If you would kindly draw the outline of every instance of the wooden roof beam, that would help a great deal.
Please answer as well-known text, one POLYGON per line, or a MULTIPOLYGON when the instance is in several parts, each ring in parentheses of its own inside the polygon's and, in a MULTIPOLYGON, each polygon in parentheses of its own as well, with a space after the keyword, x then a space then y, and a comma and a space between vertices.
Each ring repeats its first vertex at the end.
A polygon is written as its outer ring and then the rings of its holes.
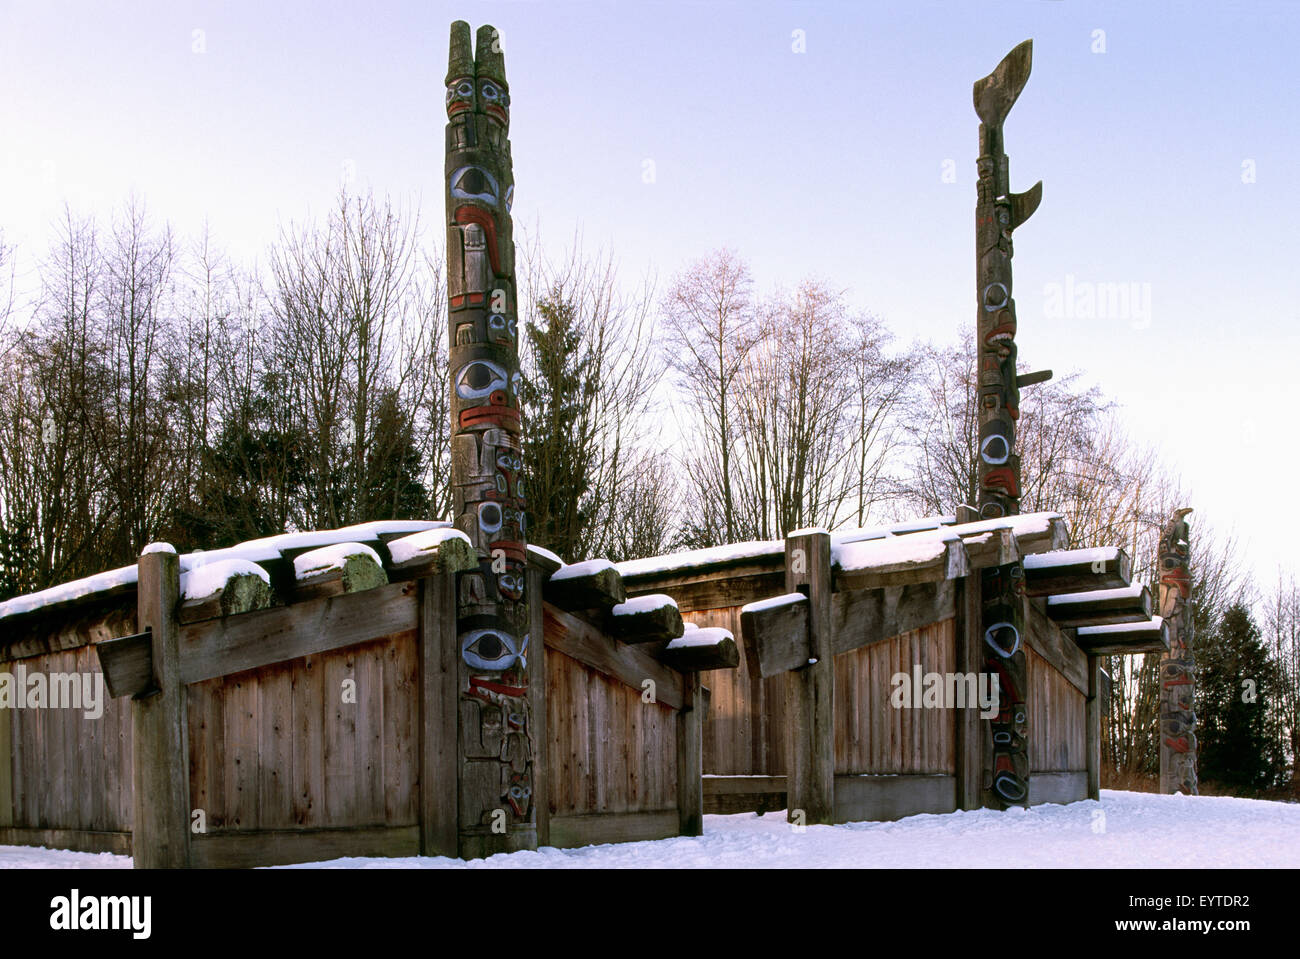
POLYGON ((1050 618, 1061 628, 1072 628, 1144 622, 1152 616, 1152 599, 1149 589, 1145 585, 1138 584, 1123 588, 1050 596, 1047 601, 1047 611, 1050 618))
POLYGON ((1089 655, 1125 655, 1143 653, 1161 653, 1169 650, 1168 627, 1160 616, 1155 616, 1145 622, 1085 627, 1076 630, 1075 643, 1089 655))
POLYGON ((1057 550, 1024 557, 1023 564, 1025 579, 1025 594, 1031 596, 1048 596, 1129 587, 1133 565, 1126 553, 1118 547, 1099 547, 1091 549, 1057 550))

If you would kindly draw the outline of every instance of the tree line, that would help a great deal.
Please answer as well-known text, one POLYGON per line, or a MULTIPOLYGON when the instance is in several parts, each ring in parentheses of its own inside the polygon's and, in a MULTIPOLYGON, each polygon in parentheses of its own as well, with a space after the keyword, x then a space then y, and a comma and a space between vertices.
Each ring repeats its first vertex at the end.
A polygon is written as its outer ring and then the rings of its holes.
MULTIPOLYGON (((438 235, 411 205, 344 192, 321 219, 285 224, 256 264, 233 263, 211 236, 180 237, 133 198, 105 223, 65 210, 29 276, 16 275, 14 250, 0 240, 0 599, 132 562, 146 543, 164 539, 184 549, 211 549, 266 535, 388 518, 446 518, 450 507, 444 263, 438 235)), ((707 251, 663 283, 625 284, 611 254, 585 250, 579 237, 557 254, 532 237, 517 256, 529 539, 571 561, 598 555, 620 560, 783 535, 801 527, 847 528, 941 513, 976 502, 977 392, 972 328, 953 343, 904 343, 823 276, 761 287, 735 250, 707 251)), ((1292 578, 1263 595, 1248 578, 1235 541, 1197 512, 1192 528, 1203 781, 1255 791, 1296 783, 1300 707, 1300 601, 1292 578), (1253 703, 1228 687, 1252 679, 1253 703)), ((1074 372, 1025 390, 1021 402, 1022 511, 1062 511, 1077 545, 1121 544, 1134 559, 1135 577, 1153 581, 1156 540, 1173 507, 1195 502, 1171 467, 1125 432, 1116 404, 1074 372)), ((1113 694, 1104 730, 1105 763, 1116 783, 1149 779, 1158 767, 1158 682, 1156 657, 1110 657, 1113 694)))

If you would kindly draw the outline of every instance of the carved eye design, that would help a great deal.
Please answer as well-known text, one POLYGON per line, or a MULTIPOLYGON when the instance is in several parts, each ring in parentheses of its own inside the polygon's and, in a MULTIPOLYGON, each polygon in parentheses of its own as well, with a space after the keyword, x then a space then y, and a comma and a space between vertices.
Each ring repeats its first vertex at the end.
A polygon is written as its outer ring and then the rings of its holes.
POLYGON ((461 643, 463 660, 473 668, 500 671, 510 667, 520 655, 515 646, 515 638, 506 633, 492 629, 480 629, 470 631, 462 636, 461 643))
POLYGON ((485 100, 490 103, 495 103, 499 99, 500 91, 495 84, 489 81, 484 81, 481 86, 480 91, 485 100))
POLYGON ((500 530, 503 520, 501 508, 495 503, 487 502, 479 504, 478 517, 480 529, 489 534, 494 534, 500 530))
POLYGON ((497 206, 500 193, 498 184, 494 176, 484 169, 474 166, 465 166, 454 171, 450 180, 452 197, 480 201, 492 206, 497 206))
POLYGON ((456 386, 457 393, 461 398, 469 400, 479 400, 487 398, 493 392, 504 388, 508 382, 505 369, 490 361, 484 360, 476 360, 467 364, 457 375, 456 386))
POLYGON ((506 470, 517 471, 522 469, 522 460, 519 456, 506 452, 498 453, 497 461, 498 467, 506 470))
POLYGON ((992 465, 999 465, 1007 462, 1009 455, 1009 449, 1005 437, 995 434, 985 438, 981 445, 980 454, 983 460, 992 465))

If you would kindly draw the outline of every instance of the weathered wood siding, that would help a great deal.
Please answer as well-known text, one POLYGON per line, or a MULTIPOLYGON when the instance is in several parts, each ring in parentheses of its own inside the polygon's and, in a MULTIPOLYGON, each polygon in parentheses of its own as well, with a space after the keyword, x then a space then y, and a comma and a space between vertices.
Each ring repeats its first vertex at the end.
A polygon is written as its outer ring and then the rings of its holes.
POLYGON ((914 665, 920 665, 923 672, 949 673, 955 669, 955 620, 949 619, 835 656, 835 770, 837 774, 950 774, 955 771, 954 710, 929 708, 901 709, 891 705, 892 677, 899 672, 911 676, 914 665))
POLYGON ((1056 669, 1032 649, 1028 649, 1029 715, 1029 749, 1031 772, 1074 772, 1086 770, 1086 697, 1056 669))
MULTIPOLYGON (((94 832, 125 832, 131 829, 132 787, 130 700, 110 698, 105 686, 101 693, 102 715, 97 719, 88 718, 82 709, 8 709, 13 803, 12 827, 16 829, 61 829, 94 832)), ((99 662, 92 646, 86 645, 5 663, 0 669, 12 673, 21 665, 31 673, 99 674, 99 662)))
MULTIPOLYGON (((548 802, 552 821, 577 816, 675 811, 677 804, 676 712, 660 703, 643 703, 641 689, 626 685, 553 648, 546 649, 548 759, 548 802)), ((675 832, 677 814, 673 812, 671 832, 675 832)))
POLYGON ((398 827, 418 825, 419 668, 416 630, 409 631, 344 648, 191 684, 187 689, 190 753, 190 788, 192 808, 204 810, 208 834, 236 831, 381 826, 398 827), (344 682, 355 682, 355 702, 344 702, 344 682))
POLYGON ((742 638, 739 606, 685 611, 683 618, 700 626, 720 626, 733 631, 740 654, 740 663, 737 669, 707 671, 700 674, 702 683, 711 693, 709 714, 703 729, 703 767, 705 775, 747 775, 782 776, 786 774, 785 712, 787 675, 782 674, 764 679, 753 678, 742 638))

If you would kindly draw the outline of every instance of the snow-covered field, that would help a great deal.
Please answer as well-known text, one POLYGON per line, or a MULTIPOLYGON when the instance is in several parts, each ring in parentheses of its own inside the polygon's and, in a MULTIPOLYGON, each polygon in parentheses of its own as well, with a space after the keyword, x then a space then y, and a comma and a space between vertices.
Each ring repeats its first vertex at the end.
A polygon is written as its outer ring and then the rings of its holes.
MULTIPOLYGON (((472 862, 445 858, 341 859, 294 868, 919 868, 1020 867, 1300 867, 1300 804, 1215 797, 1187 797, 1104 790, 1101 800, 1001 812, 987 810, 916 816, 894 822, 812 826, 797 834, 784 820, 784 812, 706 817, 703 837, 514 853, 472 862)), ((130 868, 131 858, 0 845, 0 868, 130 868)))

